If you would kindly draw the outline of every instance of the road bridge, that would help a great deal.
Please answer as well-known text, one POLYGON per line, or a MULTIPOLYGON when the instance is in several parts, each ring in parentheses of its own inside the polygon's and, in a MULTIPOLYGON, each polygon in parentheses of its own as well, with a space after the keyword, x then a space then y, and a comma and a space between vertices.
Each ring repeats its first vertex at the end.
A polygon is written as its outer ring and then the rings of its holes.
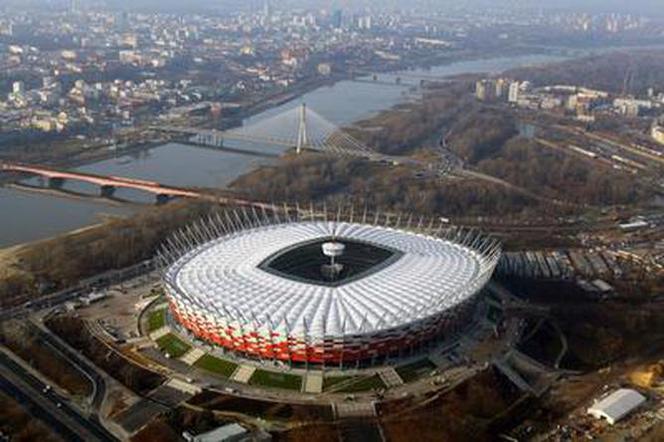
POLYGON ((65 180, 75 180, 92 183, 101 187, 102 196, 111 196, 104 194, 108 188, 127 188, 141 190, 157 195, 157 202, 165 202, 174 197, 180 197, 201 199, 225 205, 244 207, 252 207, 257 209, 274 210, 275 205, 222 193, 203 189, 193 189, 170 186, 151 181, 113 176, 105 176, 74 171, 60 170, 44 166, 5 162, 0 164, 0 171, 24 173, 41 176, 47 178, 51 184, 55 180, 55 185, 60 187, 65 180))
POLYGON ((421 84, 425 82, 447 82, 454 81, 447 75, 423 74, 410 71, 378 72, 370 71, 352 70, 351 73, 352 80, 361 80, 364 82, 389 82, 392 84, 408 86, 412 86, 412 84, 404 83, 403 79, 419 80, 421 84), (394 80, 383 80, 386 77, 394 80))
POLYGON ((403 83, 400 77, 398 77, 392 81, 390 80, 381 79, 376 77, 369 78, 365 77, 353 77, 350 81, 357 83, 369 84, 387 86, 392 86, 404 88, 413 87, 417 85, 410 83, 403 83))
POLYGON ((48 179, 50 187, 59 188, 68 180, 78 181, 90 183, 100 187, 102 196, 109 197, 113 195, 114 191, 118 188, 125 188, 139 190, 156 195, 157 202, 163 202, 173 197, 200 198, 202 193, 193 190, 165 185, 152 181, 130 178, 98 175, 76 171, 59 170, 44 166, 5 162, 0 164, 0 170, 7 172, 23 173, 40 176, 48 179))

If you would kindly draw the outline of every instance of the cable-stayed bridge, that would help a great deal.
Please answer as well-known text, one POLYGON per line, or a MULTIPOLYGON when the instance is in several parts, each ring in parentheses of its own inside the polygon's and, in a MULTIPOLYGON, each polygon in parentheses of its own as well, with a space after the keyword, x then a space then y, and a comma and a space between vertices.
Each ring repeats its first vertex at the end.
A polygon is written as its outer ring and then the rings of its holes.
POLYGON ((197 143, 215 146, 222 146, 226 140, 245 141, 258 144, 294 148, 298 154, 305 150, 310 150, 340 155, 349 155, 370 157, 376 155, 369 147, 345 132, 336 125, 302 104, 302 105, 279 114, 248 125, 224 131, 178 126, 151 126, 153 130, 191 135, 197 143))

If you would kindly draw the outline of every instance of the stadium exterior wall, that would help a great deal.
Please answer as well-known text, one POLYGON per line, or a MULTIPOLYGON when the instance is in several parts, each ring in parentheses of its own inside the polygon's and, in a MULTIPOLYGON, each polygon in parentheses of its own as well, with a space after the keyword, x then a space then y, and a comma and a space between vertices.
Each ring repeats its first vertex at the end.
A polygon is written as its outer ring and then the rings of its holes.
POLYGON ((475 311, 479 294, 450 309, 417 322, 398 328, 372 334, 325 338, 321 340, 302 336, 294 336, 269 330, 247 329, 239 324, 233 325, 222 325, 212 319, 180 307, 171 299, 169 305, 171 313, 177 322, 198 338, 242 355, 256 358, 282 361, 344 366, 372 360, 397 353, 402 354, 411 352, 415 349, 432 341, 445 338, 469 326, 475 311))

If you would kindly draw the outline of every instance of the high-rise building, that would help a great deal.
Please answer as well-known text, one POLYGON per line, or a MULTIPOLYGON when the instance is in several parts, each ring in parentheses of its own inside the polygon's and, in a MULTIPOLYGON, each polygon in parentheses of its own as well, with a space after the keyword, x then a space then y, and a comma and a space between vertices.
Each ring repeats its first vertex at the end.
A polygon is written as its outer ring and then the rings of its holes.
POLYGON ((574 94, 568 96, 566 102, 566 106, 565 104, 566 109, 570 111, 574 111, 577 109, 578 101, 578 95, 574 94))
POLYGON ((502 98, 506 93, 507 83, 505 79, 501 78, 500 78, 495 81, 495 97, 498 98, 502 98))
POLYGON ((493 79, 485 79, 477 82, 475 92, 476 98, 482 101, 490 101, 496 99, 497 85, 497 81, 493 79))
POLYGON ((516 103, 518 101, 519 97, 520 87, 520 83, 517 81, 515 81, 510 84, 508 94, 508 102, 512 103, 516 103))
POLYGON ((129 28, 129 16, 128 12, 124 11, 123 11, 119 13, 118 13, 115 18, 115 22, 117 30, 124 32, 125 31, 129 28))
POLYGON ((336 29, 340 29, 342 25, 342 9, 338 9, 333 12, 331 21, 332 27, 336 29))
POLYGON ((357 26, 359 29, 370 30, 372 27, 372 20, 371 16, 366 15, 368 16, 360 16, 357 20, 357 26))
POLYGON ((481 80, 476 82, 475 93, 476 98, 480 100, 485 100, 487 96, 486 85, 484 80, 481 80))

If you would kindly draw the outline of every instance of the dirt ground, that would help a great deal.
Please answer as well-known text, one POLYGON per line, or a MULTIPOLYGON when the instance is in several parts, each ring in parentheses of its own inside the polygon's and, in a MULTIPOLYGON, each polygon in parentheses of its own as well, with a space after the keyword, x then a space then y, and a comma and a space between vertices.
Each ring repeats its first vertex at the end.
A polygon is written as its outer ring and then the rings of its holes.
POLYGON ((107 297, 88 306, 80 308, 77 312, 82 319, 99 324, 107 331, 115 334, 118 339, 130 339, 138 336, 138 315, 140 314, 142 306, 147 302, 145 298, 150 295, 151 284, 137 282, 136 285, 130 286, 131 285, 115 286, 107 291, 108 295, 107 297))

